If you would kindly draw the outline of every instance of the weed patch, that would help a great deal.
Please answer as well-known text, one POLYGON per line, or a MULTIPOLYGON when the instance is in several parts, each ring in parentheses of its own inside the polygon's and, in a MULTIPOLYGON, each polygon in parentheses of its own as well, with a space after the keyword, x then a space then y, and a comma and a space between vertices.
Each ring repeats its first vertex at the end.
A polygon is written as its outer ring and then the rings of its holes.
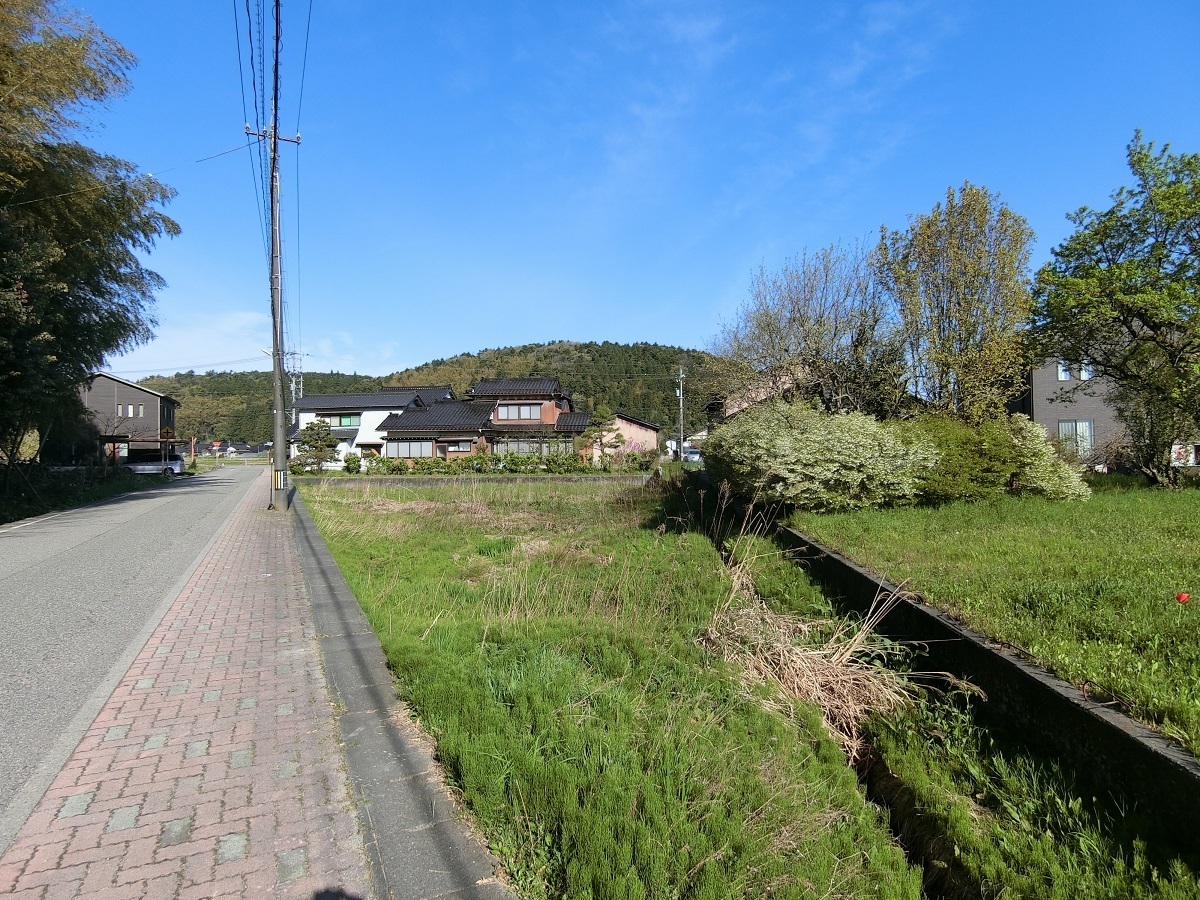
POLYGON ((652 490, 611 485, 551 483, 372 488, 340 483, 300 487, 313 515, 384 646, 402 694, 437 741, 438 755, 525 897, 918 897, 921 874, 907 864, 876 808, 866 802, 838 744, 826 734, 818 709, 796 702, 790 720, 764 707, 732 666, 707 654, 698 641, 728 597, 729 583, 721 557, 703 535, 667 526, 652 490), (456 513, 464 504, 481 505, 470 516, 456 513))

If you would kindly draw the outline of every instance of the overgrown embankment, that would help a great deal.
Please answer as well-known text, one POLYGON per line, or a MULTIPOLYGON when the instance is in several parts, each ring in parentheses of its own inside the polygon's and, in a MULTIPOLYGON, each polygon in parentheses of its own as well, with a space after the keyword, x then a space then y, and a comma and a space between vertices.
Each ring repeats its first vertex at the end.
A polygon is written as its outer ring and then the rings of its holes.
POLYGON ((921 873, 907 863, 879 811, 866 800, 836 741, 823 730, 819 709, 797 705, 789 719, 762 706, 769 689, 747 690, 736 667, 717 660, 697 643, 730 594, 725 568, 707 537, 663 516, 661 499, 645 488, 548 482, 540 484, 470 483, 452 487, 361 488, 349 483, 301 488, 314 517, 384 645, 401 693, 438 742, 438 755, 525 897, 918 897, 921 873))
MULTIPOLYGON (((403 695, 438 741, 439 755, 525 897, 916 897, 924 879, 929 896, 1187 897, 1200 895, 1200 883, 1168 850, 1147 844, 1141 822, 1121 820, 1076 790, 1067 775, 977 725, 970 694, 919 696, 882 716, 859 718, 859 765, 872 789, 894 809, 891 826, 919 862, 906 863, 880 811, 866 802, 845 751, 855 748, 825 729, 838 718, 797 692, 787 692, 747 655, 712 651, 722 631, 742 648, 766 647, 784 659, 825 651, 860 633, 772 542, 762 539, 710 540, 715 498, 618 486, 547 483, 377 488, 341 483, 301 488, 319 526, 380 636, 403 695), (750 579, 738 589, 717 547, 750 579)), ((893 660, 906 651, 861 639, 857 664, 893 660)))

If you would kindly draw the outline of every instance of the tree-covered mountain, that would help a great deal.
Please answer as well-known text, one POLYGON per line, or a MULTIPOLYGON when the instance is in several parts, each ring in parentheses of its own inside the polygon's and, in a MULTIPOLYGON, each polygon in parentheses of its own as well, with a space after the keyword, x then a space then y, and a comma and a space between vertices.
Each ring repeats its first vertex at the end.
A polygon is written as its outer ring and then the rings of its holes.
MULTIPOLYGON (((705 398, 689 387, 699 384, 710 357, 706 352, 646 343, 629 344, 562 341, 479 351, 436 360, 384 377, 309 372, 303 375, 304 395, 375 390, 384 385, 451 384, 459 396, 483 378, 543 376, 557 377, 572 393, 576 409, 621 411, 661 426, 673 436, 678 428, 677 376, 681 365, 685 372, 685 425, 689 432, 705 426, 705 398)), ((177 417, 177 433, 181 438, 218 439, 255 443, 270 440, 272 379, 270 372, 188 372, 142 379, 140 384, 181 401, 177 417)))
MULTIPOLYGON (((181 402, 176 419, 176 433, 182 439, 195 437, 204 441, 218 439, 256 444, 272 439, 272 374, 268 372, 210 372, 199 374, 190 371, 169 376, 154 376, 142 379, 139 384, 168 395, 181 402)), ((304 373, 304 393, 309 394, 376 390, 383 382, 382 378, 336 373, 304 373)), ((285 385, 285 398, 290 403, 290 385, 285 385)))
POLYGON ((706 352, 648 343, 631 344, 561 341, 481 351, 433 361, 393 374, 384 379, 385 384, 451 384, 460 395, 482 378, 546 376, 559 377, 565 389, 571 390, 576 409, 591 411, 604 407, 611 411, 621 411, 666 428, 670 435, 677 431, 679 412, 677 392, 679 367, 685 370, 685 423, 690 431, 703 427, 706 421, 702 398, 690 396, 688 389, 694 377, 704 369, 711 357, 706 352))

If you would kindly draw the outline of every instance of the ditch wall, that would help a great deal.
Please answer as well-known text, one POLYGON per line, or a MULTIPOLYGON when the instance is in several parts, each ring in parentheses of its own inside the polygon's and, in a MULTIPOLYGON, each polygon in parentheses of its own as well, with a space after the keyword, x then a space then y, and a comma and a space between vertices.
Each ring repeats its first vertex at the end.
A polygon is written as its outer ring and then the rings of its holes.
MULTIPOLYGON (((879 633, 891 639, 920 645, 925 653, 913 661, 914 668, 927 672, 946 672, 979 686, 988 697, 980 712, 1073 772, 1098 797, 1119 793, 1157 820, 1184 834, 1200 834, 1200 764, 1190 752, 1109 706, 1087 698, 1081 691, 1021 657, 1008 648, 973 631, 916 597, 897 604, 878 627, 879 633)), ((864 613, 878 595, 904 591, 790 527, 781 527, 778 534, 797 559, 836 601, 864 613)), ((1196 673, 1180 673, 1181 677, 1196 677, 1196 673)))

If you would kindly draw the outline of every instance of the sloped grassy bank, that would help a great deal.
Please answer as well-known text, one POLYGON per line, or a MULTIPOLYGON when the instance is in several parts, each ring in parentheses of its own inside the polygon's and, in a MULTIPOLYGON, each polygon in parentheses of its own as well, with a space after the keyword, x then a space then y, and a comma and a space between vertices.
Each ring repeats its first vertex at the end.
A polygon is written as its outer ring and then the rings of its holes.
POLYGON ((823 730, 818 709, 794 705, 787 718, 766 708, 770 688, 747 689, 736 668, 709 655, 697 642, 730 595, 726 569, 707 537, 668 515, 654 490, 613 485, 470 483, 452 487, 378 488, 333 483, 300 488, 317 524, 382 641, 402 694, 437 740, 439 757, 525 897, 917 897, 921 872, 907 863, 879 810, 868 803, 838 744, 823 730))
MULTIPOLYGON (((913 859, 924 864, 926 892, 931 896, 954 898, 1002 897, 1105 898, 1148 897, 1179 898, 1200 896, 1200 882, 1187 863, 1196 864, 1196 841, 1150 815, 1131 816, 1128 798, 1095 795, 1079 786, 1068 769, 1028 751, 1022 738, 982 724, 977 715, 984 700, 968 686, 933 682, 913 703, 889 714, 870 717, 862 729, 866 747, 855 763, 872 799, 890 809, 892 826, 913 859)), ((822 621, 835 612, 820 588, 773 541, 737 539, 738 554, 752 573, 756 590, 771 608, 822 621)))

